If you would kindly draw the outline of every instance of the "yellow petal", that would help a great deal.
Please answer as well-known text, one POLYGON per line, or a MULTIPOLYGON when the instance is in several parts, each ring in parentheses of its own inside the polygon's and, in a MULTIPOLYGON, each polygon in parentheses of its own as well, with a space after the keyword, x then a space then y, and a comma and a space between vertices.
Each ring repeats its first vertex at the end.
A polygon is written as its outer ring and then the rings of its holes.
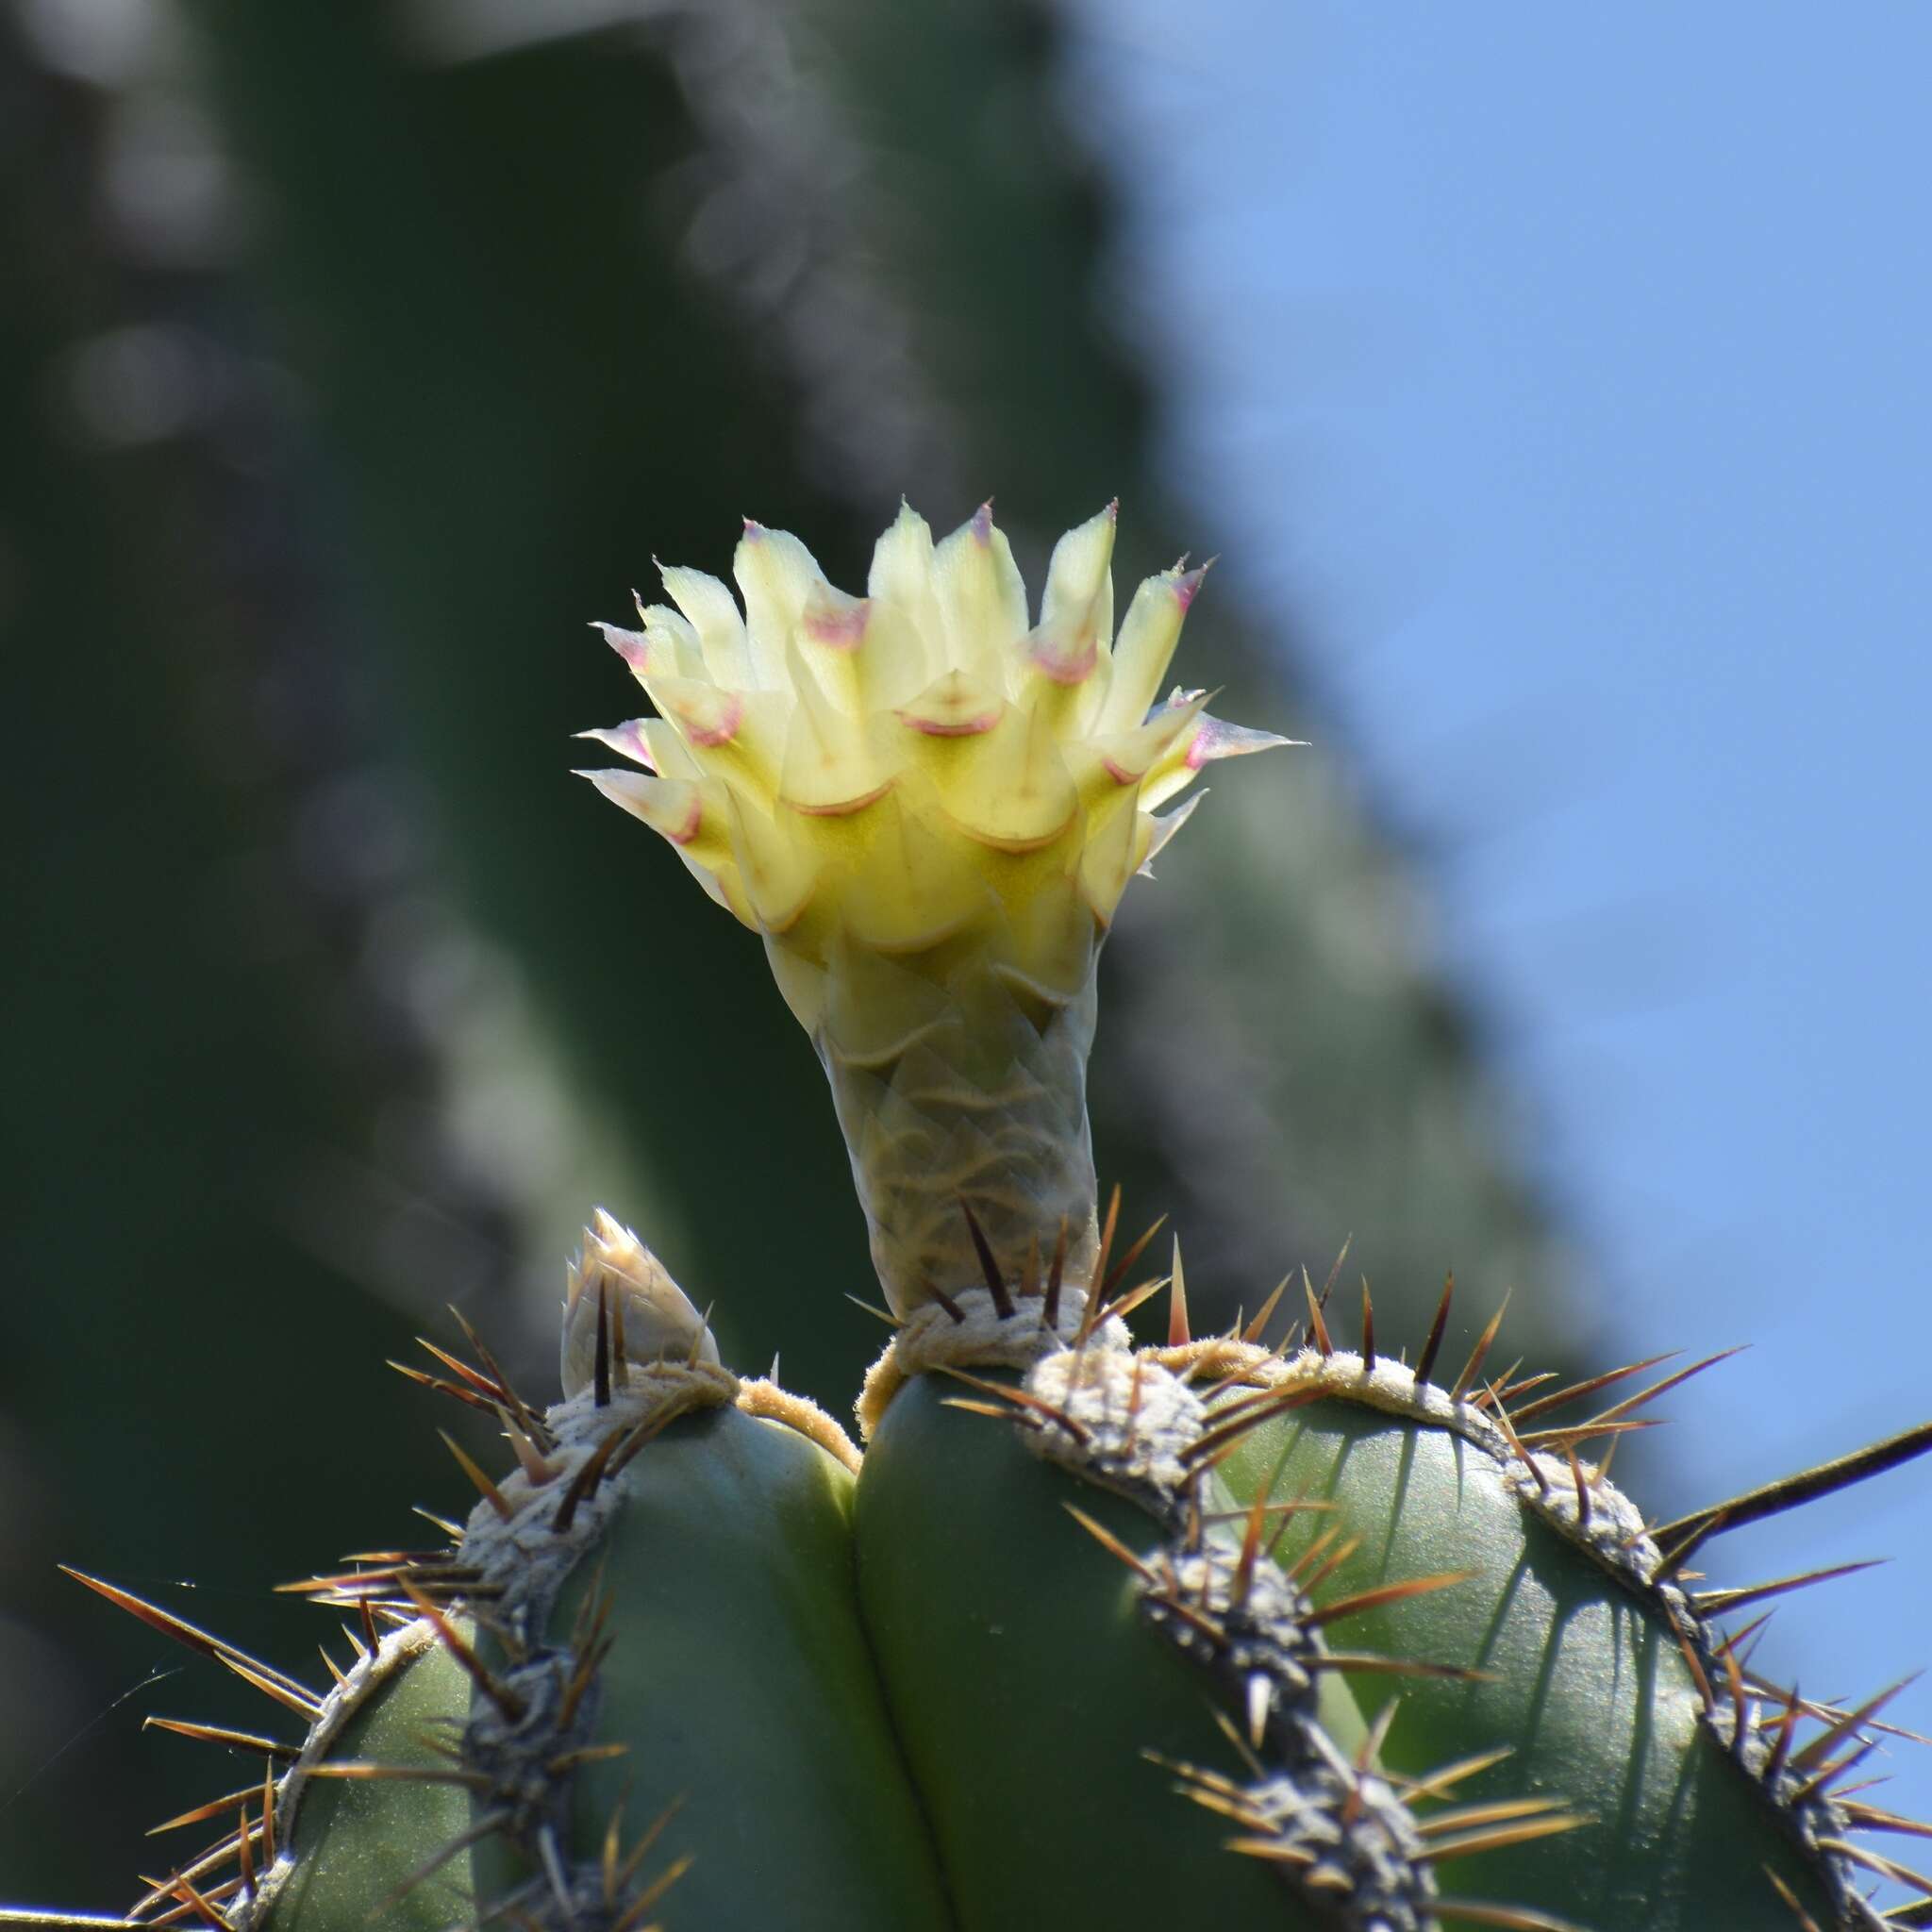
POLYGON ((704 865, 692 858, 688 847, 676 847, 677 855, 710 897, 728 911, 742 924, 753 931, 760 930, 759 924, 740 878, 736 865, 728 860, 716 868, 704 865))
POLYGON ((869 599, 855 598, 820 579, 811 586, 793 633, 793 643, 830 702, 850 717, 861 716, 866 706, 858 668, 866 648, 873 608, 869 599))
POLYGON ((799 701, 792 712, 785 747, 779 794, 785 805, 810 815, 838 816, 858 811, 881 797, 892 776, 874 749, 864 722, 830 704, 796 644, 789 652, 788 672, 799 701))
POLYGON ((782 689, 786 682, 786 656, 815 586, 824 583, 823 575, 808 548, 794 536, 747 520, 734 556, 733 574, 743 598, 755 679, 762 688, 782 689))
POLYGON ((778 787, 790 715, 795 702, 788 692, 724 691, 700 680, 653 678, 646 688, 703 773, 724 778, 768 810, 778 787))
POLYGON ((685 781, 663 778, 625 769, 585 771, 575 774, 589 779, 601 794, 677 845, 689 845, 699 835, 703 819, 703 804, 699 786, 685 781))
POLYGON ((1131 799, 1124 798, 1117 807, 1095 822, 1090 815, 1090 834, 1081 855, 1080 883, 1082 891, 1095 917, 1109 924, 1127 885, 1141 861, 1138 827, 1143 815, 1134 808, 1131 799))
POLYGON ((1291 745, 1297 742, 1275 734, 1231 724, 1208 715, 1200 708, 1207 693, 1176 690, 1169 695, 1168 711, 1192 709, 1197 713, 1191 727, 1184 731, 1156 763, 1143 787, 1142 803, 1152 811, 1189 785, 1207 762, 1291 745))
POLYGON ((1205 565, 1189 572, 1176 568, 1147 578, 1140 585, 1113 649, 1113 683, 1097 724, 1101 731, 1113 734, 1138 727, 1146 718, 1165 679, 1186 616, 1208 567, 1205 565))
MULTIPOLYGON (((716 577, 691 568, 659 566, 665 590, 681 610, 700 648, 704 672, 714 682, 733 691, 750 688, 755 682, 744 624, 729 589, 716 577)), ((678 675, 696 676, 695 666, 685 666, 678 675)))
POLYGON ((1008 708, 998 690, 974 681, 962 670, 946 671, 896 713, 901 723, 913 732, 931 739, 951 740, 982 736, 997 727, 1008 708))
POLYGON ((1082 800, 1091 801, 1106 794, 1106 786, 1124 787, 1139 784, 1174 748, 1193 724, 1207 703, 1207 694, 1201 691, 1180 706, 1159 710, 1143 724, 1108 735, 1091 738, 1079 748, 1084 759, 1091 759, 1094 769, 1091 776, 1082 766, 1082 800))
POLYGON ((1041 606, 1041 629, 1059 632, 1077 643, 1095 641, 1104 645, 1111 643, 1113 624, 1110 564, 1117 524, 1118 501, 1060 537, 1052 555, 1041 606))
POLYGON ((734 791, 724 801, 733 861, 758 927, 767 933, 784 933, 800 919, 811 896, 817 872, 801 841, 792 838, 785 822, 774 819, 734 791))
POLYGON ((873 597, 854 598, 821 582, 808 600, 796 635, 796 642, 830 701, 855 717, 890 710, 911 700, 943 668, 926 653, 924 640, 903 610, 873 597))
POLYGON ((1066 1006, 1079 997, 1090 982, 1102 928, 1070 878, 1061 871, 1050 884, 1008 911, 1010 943, 1008 959, 996 969, 1009 991, 1024 992, 1036 1026, 1044 1023, 1047 1006, 1066 1006))
POLYGON ((908 788, 889 795, 881 804, 862 863, 855 868, 841 893, 844 926, 857 945, 895 956, 924 953, 945 942, 990 909, 992 893, 974 859, 977 855, 968 841, 941 819, 935 800, 921 808, 915 790, 908 788))
POLYGON ((936 547, 933 558, 932 581, 946 629, 947 663, 986 683, 1000 682, 1011 651, 1027 628, 1025 591, 1005 534, 992 524, 990 502, 936 547))
POLYGON ((902 501, 897 518, 876 542, 868 580, 868 594, 874 605, 898 611, 919 640, 923 658, 936 675, 945 665, 945 628, 933 586, 933 541, 926 522, 902 501))
POLYGON ((963 741, 939 780, 946 814, 974 840, 1008 852, 1028 852, 1052 842, 1071 824, 1078 810, 1077 791, 1044 709, 1009 707, 991 733, 963 741))
POLYGON ((575 733, 575 737, 599 743, 654 773, 659 769, 646 734, 646 725, 656 721, 637 719, 610 728, 596 728, 575 733))
POLYGON ((1140 834, 1138 874, 1152 878, 1152 862, 1185 824, 1207 794, 1198 791, 1171 812, 1158 817, 1144 813, 1139 816, 1140 834))
POLYGON ((638 721, 645 744, 651 755, 652 768, 666 777, 682 777, 694 780, 702 776, 702 770, 691 754, 672 721, 659 717, 638 721))
POLYGON ((651 691, 665 716, 675 724, 686 744, 694 749, 712 749, 731 743, 742 729, 747 708, 743 692, 700 680, 677 678, 653 678, 651 691))
POLYGON ((601 623, 593 625, 625 661, 640 683, 645 683, 654 675, 699 675, 703 670, 696 635, 677 612, 659 606, 644 606, 640 598, 638 608, 642 628, 633 632, 601 623))

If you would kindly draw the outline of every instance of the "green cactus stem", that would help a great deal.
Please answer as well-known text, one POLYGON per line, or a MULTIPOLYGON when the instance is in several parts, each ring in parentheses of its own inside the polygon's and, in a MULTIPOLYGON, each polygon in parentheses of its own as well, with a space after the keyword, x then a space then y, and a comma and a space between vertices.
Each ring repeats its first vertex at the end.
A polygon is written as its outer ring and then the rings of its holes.
MULTIPOLYGON (((1146 1615, 1138 1578, 1094 1535, 1156 1557, 1185 1534, 1158 1516, 1179 1500, 1150 1474, 1138 1499, 1121 1495, 1032 1455, 1016 1430, 950 1406, 964 1385, 923 1375, 898 1395, 869 1448, 859 1504, 858 1556, 867 1619, 922 1787, 928 1794, 963 1927, 1154 1925, 1196 1923, 1210 1900, 1215 1923, 1304 1930, 1335 1923, 1309 1910, 1264 1860, 1228 1857, 1226 1820, 1173 1794, 1175 1764, 1245 1769, 1215 1714, 1240 1708, 1235 1699, 1211 1697, 1208 1674, 1146 1615), (941 1493, 930 1479, 936 1466, 954 1472, 941 1493), (1079 1534, 1074 1508, 1093 1528, 1079 1534)), ((1335 1723, 1339 1786, 1366 1733, 1345 1694, 1325 1699, 1324 1716, 1335 1723)), ((1374 1786, 1405 1844, 1422 1842, 1391 1792, 1374 1786)), ((1407 1911, 1389 1924, 1411 1929, 1424 1921, 1407 1911)), ((1312 1681, 1283 1659, 1303 1695, 1312 1681)))
MULTIPOLYGON (((667 1923, 709 1925, 780 1924, 807 1932, 887 1932, 947 1923, 947 1907, 928 1829, 899 1751, 858 1620, 850 1552, 853 1474, 824 1447, 783 1422, 724 1406, 675 1420, 633 1461, 605 1537, 578 1559, 546 1621, 526 1639, 564 1657, 594 1658, 595 1729, 600 1738, 631 1745, 622 1756, 587 1760, 574 1779, 569 1818, 558 1840, 575 1863, 586 1863, 611 1831, 625 1838, 660 1819, 681 1869, 667 1923)), ((545 1883, 526 1840, 496 1833, 479 1847, 476 1876, 487 1896, 513 1895, 520 1883, 545 1883)), ((492 1714, 480 1705, 472 1717, 472 1748, 492 1714)))
MULTIPOLYGON (((1725 1924, 1775 1924, 1785 1900, 1821 1925, 1877 1926, 1856 1889, 1852 1829, 1873 1814, 1831 1797, 1862 1754, 1884 1696, 1851 1713, 1773 1690, 1748 1670, 1748 1627, 1727 1636, 1717 1620, 1813 1578, 1791 1578, 1764 1590, 1696 1591, 1680 1575, 1700 1536, 1726 1519, 1724 1506, 1683 1525, 1654 1527, 1585 1453, 1610 1449, 1654 1399, 1722 1358, 1693 1364, 1566 1426, 1558 1415, 1655 1365, 1641 1362, 1566 1390, 1531 1375, 1502 1386, 1480 1373, 1494 1324, 1450 1389, 1428 1382, 1432 1347, 1416 1372, 1386 1355, 1335 1348, 1324 1324, 1315 1341, 1290 1359, 1223 1348, 1212 1355, 1232 1417, 1221 1474, 1240 1499, 1321 1501, 1328 1508, 1287 1522, 1275 1556, 1291 1572, 1326 1557, 1361 1588, 1453 1561, 1470 1573, 1463 1586, 1439 1596, 1389 1598, 1357 1620, 1359 1634, 1379 1648, 1481 1673, 1366 1687, 1372 1715, 1402 1694, 1383 1761, 1416 1774, 1445 1751, 1497 1759, 1468 1782, 1472 1800, 1561 1791, 1594 1814, 1572 1840, 1524 1841, 1484 1861, 1512 1897, 1598 1924, 1685 1932, 1725 1924), (1799 1742, 1801 1717, 1823 1725, 1799 1742)), ((1918 1429, 1856 1461, 1843 1482, 1932 1447, 1932 1429, 1918 1429)), ((1829 1484, 1802 1479, 1785 1487, 1791 1501, 1829 1484)))
POLYGON ((431 1623, 421 1619, 394 1631, 359 1660, 333 1693, 340 1711, 325 1709, 280 1789, 269 1790, 252 1820, 244 1804, 237 1821, 238 1839, 253 1842, 260 1878, 281 1874, 273 1918, 289 1932, 365 1932, 373 1922, 400 1932, 438 1932, 461 1917, 472 1897, 463 1856, 474 1831, 469 1773, 451 1762, 456 1740, 449 1717, 469 1700, 469 1679, 431 1623), (277 1812, 294 1826, 284 1845, 272 1835, 277 1812), (408 1803, 395 1802, 398 1775, 410 1785, 408 1803))
POLYGON ((166 1720, 195 1739, 262 1753, 268 1777, 186 1814, 221 1835, 143 1891, 125 1923, 226 1932, 343 1932, 371 1919, 410 1932, 496 1919, 543 1932, 778 1924, 960 1932, 1035 1923, 1064 1932, 1170 1932, 1176 1921, 1285 1932, 1656 1931, 1860 1932, 1919 1922, 1868 1905, 1861 1876, 1909 1877, 1861 1838, 1906 1825, 1841 1789, 1883 1731, 1879 1699, 1847 1709, 1769 1690, 1718 1621, 1788 1586, 1691 1591, 1683 1565, 1724 1526, 1835 1489, 1932 1447, 1932 1426, 1673 1524, 1652 1526, 1581 1452, 1623 1433, 1692 1368, 1622 1396, 1644 1363, 1561 1390, 1536 1376, 1485 1377, 1495 1324, 1447 1388, 1432 1383, 1441 1322, 1412 1370, 1374 1345, 1340 1350, 1311 1296, 1307 1345, 1263 1346, 1273 1306, 1239 1335, 1191 1339, 1180 1273, 1128 1288, 1101 1250, 1091 1295, 1047 1269, 914 1308, 870 1381, 865 1457, 811 1406, 711 1361, 707 1329, 651 1257, 604 1219, 573 1273, 562 1358, 574 1392, 540 1413, 499 1373, 447 1353, 442 1392, 498 1417, 515 1457, 499 1475, 458 1455, 482 1500, 448 1552, 376 1552, 298 1591, 357 1618, 356 1660, 325 1693, 107 1583, 93 1589, 242 1677, 309 1730, 299 1744, 166 1720), (1168 1343, 1134 1350, 1123 1318, 1168 1287, 1168 1343), (1556 1418, 1602 1391, 1617 1399, 1574 1425, 1556 1418))
MULTIPOLYGON (((1177 823, 1153 815, 1210 758, 1274 741, 1208 720, 1195 692, 1154 703, 1198 572, 1150 577, 1113 638, 1110 509, 1061 540, 1038 624, 986 513, 940 544, 908 510, 882 539, 865 600, 833 591, 795 541, 750 525, 737 558, 745 612, 710 578, 667 571, 674 604, 615 639, 662 714, 600 736, 646 769, 597 782, 671 840, 713 895, 756 929, 830 1074, 893 1331, 858 1398, 861 1452, 812 1404, 724 1366, 704 1319, 647 1247, 600 1212, 566 1281, 557 1404, 527 1402, 473 1335, 475 1362, 434 1347, 444 1374, 405 1371, 500 1426, 513 1466, 496 1473, 450 1442, 479 1500, 446 1549, 364 1552, 292 1590, 351 1618, 352 1662, 320 1690, 108 1583, 83 1582, 262 1692, 281 1735, 154 1721, 264 1764, 261 1777, 171 1820, 219 1835, 144 1887, 123 1924, 196 1932, 431 1932, 502 1924, 519 1932, 1871 1932, 1932 1924, 1932 1883, 1863 1841, 1868 1832, 1922 1832, 1846 1787, 1885 1733, 1883 1694, 1848 1709, 1765 1685, 1731 1616, 1818 1576, 1724 1590, 1686 1569, 1717 1536, 1932 1449, 1932 1425, 1670 1524, 1652 1524, 1607 1478, 1608 1452, 1702 1362, 1625 1395, 1644 1362, 1565 1387, 1489 1368, 1501 1313, 1446 1388, 1434 1380, 1449 1298, 1411 1368, 1378 1347, 1366 1287, 1358 1348, 1337 1347, 1323 1296, 1272 1350, 1280 1291, 1237 1334, 1192 1338, 1178 1244, 1166 1275, 1133 1281, 1154 1230, 1115 1257, 1119 1204, 1098 1216, 1083 1099, 1094 956, 1128 878, 1177 823), (1136 1349, 1126 1320, 1166 1289, 1166 1344, 1136 1349), (1919 1894, 1884 1913, 1865 1894, 1874 1879, 1919 1894)), ((62 1916, 0 1911, 0 1924, 73 1924, 62 1916)))

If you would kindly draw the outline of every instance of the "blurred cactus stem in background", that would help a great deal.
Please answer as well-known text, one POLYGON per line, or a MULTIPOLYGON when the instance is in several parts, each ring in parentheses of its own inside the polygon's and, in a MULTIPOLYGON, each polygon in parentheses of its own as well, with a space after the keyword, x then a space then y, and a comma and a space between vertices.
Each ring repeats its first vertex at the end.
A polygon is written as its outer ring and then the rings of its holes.
POLYGON ((825 1065, 886 1297, 895 1316, 1049 1265, 1040 1247, 1058 1231, 1058 1271, 1075 1289, 1089 1284, 1099 1234, 1085 1086, 1095 1019, 1094 962, 1124 891, 1182 824, 1192 803, 1160 813, 1209 760, 1289 741, 1209 717, 1205 691, 1162 689, 1186 614, 1207 570, 1179 563, 1141 584, 1116 639, 1111 575, 1115 505, 1062 536, 1052 557, 1038 624, 1030 625, 1024 587, 989 505, 941 542, 908 506, 878 541, 864 598, 835 590, 796 538, 748 522, 734 561, 744 614, 719 580, 682 567, 661 572, 674 608, 640 604, 641 630, 603 628, 661 714, 590 735, 644 768, 586 773, 603 792, 668 839, 712 896, 763 938, 777 984, 825 1065))

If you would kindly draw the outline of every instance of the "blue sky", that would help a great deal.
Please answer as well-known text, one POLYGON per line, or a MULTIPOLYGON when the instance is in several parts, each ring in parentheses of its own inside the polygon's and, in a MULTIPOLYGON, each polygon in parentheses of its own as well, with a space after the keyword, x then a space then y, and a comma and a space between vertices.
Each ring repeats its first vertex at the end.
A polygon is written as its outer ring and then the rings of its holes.
MULTIPOLYGON (((1705 1503, 1932 1415, 1927 990, 1931 549, 1932 249, 1926 244, 1932 8, 1900 0, 1840 9, 1707 0, 1697 7, 1355 8, 1323 0, 1086 0, 1071 98, 1130 201, 1134 239, 1115 275, 1122 324, 1173 369, 1170 458, 1249 596, 1305 613, 1330 723, 1431 857, 1442 956, 1492 1015, 1544 1131, 1538 1150, 1616 1299, 1610 1321, 1632 1351, 1755 1346, 1674 1400, 1667 1507, 1705 1503)), ((1850 1499, 1720 1541, 1710 1567, 1726 1583, 1889 1553, 1892 1566, 1808 1592, 1780 1612, 1759 1661, 1830 1694, 1861 1694, 1932 1659, 1932 1473, 1915 1466, 1850 1499)), ((1905 1749, 1878 1803, 1932 1814, 1932 1753, 1905 1749)), ((1932 1687, 1914 1687, 1902 1720, 1932 1730, 1932 1687)))

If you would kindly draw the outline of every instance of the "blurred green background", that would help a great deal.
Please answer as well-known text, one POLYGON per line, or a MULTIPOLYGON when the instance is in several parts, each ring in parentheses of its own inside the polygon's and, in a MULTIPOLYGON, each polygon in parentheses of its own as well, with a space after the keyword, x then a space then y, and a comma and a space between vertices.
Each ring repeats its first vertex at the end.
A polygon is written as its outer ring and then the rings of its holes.
MULTIPOLYGON (((368 4, 368 0, 38 0, 0 12, 0 632, 11 677, 7 786, 7 1213, 0 1400, 0 1894, 114 1909, 184 1848, 140 1841, 146 1825, 248 1775, 209 1750, 137 1728, 147 1711, 261 1724, 255 1703, 60 1578, 57 1559, 105 1574, 294 1665, 330 1626, 267 1590, 354 1548, 413 1541, 409 1506, 466 1507, 431 1424, 489 1441, 382 1367, 461 1307, 546 1396, 562 1257, 593 1201, 637 1225, 715 1321, 729 1359, 784 1374, 842 1413, 878 1333, 842 1296, 873 1291, 865 1241, 819 1070, 746 935, 699 900, 668 852, 569 776, 573 731, 627 716, 635 691, 584 622, 624 616, 655 555, 724 573, 741 515, 795 530, 849 584, 903 492, 944 529, 991 493, 1035 585, 1058 530, 1120 495, 1124 583, 1222 539, 1161 477, 1152 427, 1163 380, 1110 332, 1106 289, 1116 214, 1060 74, 1055 16, 1018 0, 774 5, 368 4)), ((1137 887, 1108 958, 1092 1097, 1103 1176, 1125 1184, 1130 1222, 1173 1213, 1209 1316, 1255 1306, 1291 1267, 1371 1277, 1385 1338, 1417 1331, 1453 1263, 1471 1330, 1509 1284, 1530 1289, 1508 1352, 1585 1351, 1574 1262, 1539 1198, 1467 1012, 1420 964, 1414 879, 1299 684, 1326 640, 1211 586, 1190 622, 1183 675, 1230 689, 1228 713, 1318 742, 1222 783, 1155 887, 1137 887)))

